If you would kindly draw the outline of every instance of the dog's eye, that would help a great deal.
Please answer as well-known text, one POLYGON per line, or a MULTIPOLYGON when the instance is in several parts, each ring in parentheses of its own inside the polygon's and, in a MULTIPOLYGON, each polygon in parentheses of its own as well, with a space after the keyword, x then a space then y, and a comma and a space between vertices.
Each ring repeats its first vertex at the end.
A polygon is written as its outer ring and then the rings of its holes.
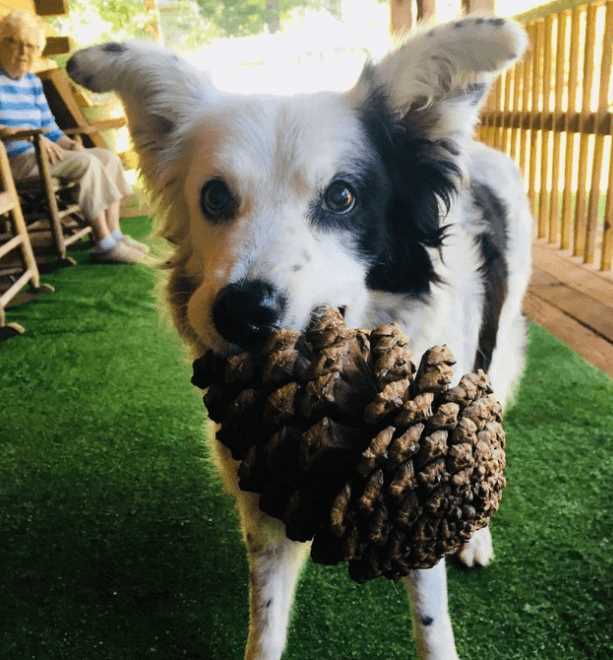
POLYGON ((237 204, 235 198, 225 182, 220 179, 212 179, 205 184, 201 193, 201 206, 203 211, 206 216, 213 220, 230 219, 235 212, 237 204))
POLYGON ((326 190, 324 196, 324 202, 326 209, 334 213, 339 214, 347 213, 352 210, 356 202, 356 196, 351 186, 345 181, 339 180, 333 182, 326 190))

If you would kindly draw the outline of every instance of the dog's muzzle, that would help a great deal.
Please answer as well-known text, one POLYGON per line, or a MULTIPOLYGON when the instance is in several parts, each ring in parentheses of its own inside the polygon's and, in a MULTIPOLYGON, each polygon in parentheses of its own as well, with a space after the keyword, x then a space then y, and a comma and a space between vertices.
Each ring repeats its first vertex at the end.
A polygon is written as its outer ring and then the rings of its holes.
POLYGON ((252 348, 266 339, 274 330, 278 329, 286 304, 285 297, 271 284, 263 280, 242 280, 228 285, 219 291, 212 308, 213 321, 216 329, 225 340, 242 348, 252 348))

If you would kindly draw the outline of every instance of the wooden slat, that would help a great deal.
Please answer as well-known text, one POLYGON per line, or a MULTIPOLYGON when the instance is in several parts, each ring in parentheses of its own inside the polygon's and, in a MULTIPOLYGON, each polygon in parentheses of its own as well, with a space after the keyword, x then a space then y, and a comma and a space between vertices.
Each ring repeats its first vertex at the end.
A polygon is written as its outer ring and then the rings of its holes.
POLYGON ((0 296, 0 308, 6 307, 8 303, 16 294, 19 291, 31 280, 33 279, 33 274, 32 270, 28 269, 7 289, 0 296))
POLYGON ((531 112, 530 160, 529 165, 529 196, 531 207, 535 217, 538 217, 539 199, 539 194, 537 191, 537 174, 539 171, 538 163, 539 145, 542 135, 542 131, 538 130, 538 124, 536 114, 539 109, 543 71, 544 20, 538 20, 536 23, 536 38, 532 66, 533 86, 531 112))
POLYGON ((3 16, 14 10, 19 10, 26 11, 31 13, 35 13, 35 5, 34 0, 5 0, 2 2, 0 2, 0 16, 3 16))
MULTIPOLYGON (((570 133, 570 126, 566 124, 567 136, 565 159, 564 189, 561 228, 561 249, 568 249, 571 243, 572 221, 572 188, 574 164, 574 135, 570 133)), ((571 17, 571 37, 569 67, 568 102, 568 113, 575 113, 577 109, 577 89, 579 62, 580 18, 580 7, 574 7, 571 17)))
POLYGON ((66 217, 79 212, 81 207, 77 203, 69 205, 57 213, 61 220, 66 217))
MULTIPOLYGON (((40 278, 37 263, 33 252, 24 218, 15 185, 14 179, 11 170, 10 164, 3 142, 0 146, 0 185, 4 193, 8 194, 11 200, 13 208, 10 211, 10 215, 12 230, 16 236, 20 236, 19 247, 19 260, 24 270, 24 276, 27 275, 27 280, 22 278, 22 282, 26 281, 32 283, 34 287, 40 286, 40 278)), ((9 299, 8 296, 2 304, 3 307, 9 299)), ((14 293, 20 289, 13 288, 14 293)))
MULTIPOLYGON (((533 23, 527 26, 528 39, 531 45, 525 62, 523 82, 522 108, 524 112, 524 121, 530 126, 532 119, 531 120, 530 110, 532 106, 532 98, 534 94, 533 85, 533 65, 536 35, 536 27, 533 23)), ((529 142, 530 132, 528 129, 521 131, 519 161, 521 171, 526 182, 528 182, 529 158, 529 142)))
POLYGON ((68 53, 73 49, 73 45, 69 37, 57 36, 49 36, 46 40, 45 47, 42 53, 43 57, 68 53))
POLYGON ((417 19, 417 13, 416 8, 410 0, 390 0, 390 30, 392 34, 404 34, 414 27, 417 19))
POLYGON ((23 241, 23 236, 18 234, 14 236, 3 244, 0 244, 0 257, 4 256, 13 250, 20 245, 23 241))
POLYGON ((572 9, 578 6, 584 6, 590 2, 598 1, 602 0, 555 0, 552 2, 544 2, 534 9, 524 12, 516 16, 515 19, 523 22, 532 21, 550 14, 572 9))
MULTIPOLYGON (((520 65, 517 62, 513 67, 513 75, 512 106, 512 112, 516 113, 520 110, 521 87, 520 77, 521 73, 520 65)), ((517 129, 509 126, 509 156, 516 162, 518 150, 518 137, 519 137, 517 129)))
MULTIPOLYGON (((603 166, 605 137, 597 134, 595 141, 591 187, 587 220, 584 262, 592 264, 595 260, 598 215, 600 200, 600 186, 603 166)), ((605 30, 601 62, 598 107, 598 113, 606 114, 608 105, 608 94, 611 71, 613 40, 613 0, 608 1, 606 7, 605 30)))
MULTIPOLYGON (((564 87, 564 76, 567 34, 567 27, 570 17, 570 12, 563 12, 558 15, 557 28, 555 89, 554 110, 554 126, 560 119, 563 112, 562 106, 564 87)), ((553 136, 552 193, 550 211, 548 239, 550 243, 557 243, 559 231, 560 193, 561 153, 561 132, 554 131, 553 136)))
POLYGON ((8 192, 0 192, 0 215, 2 215, 13 209, 15 206, 15 200, 13 196, 8 192))
POLYGON ((492 106, 491 119, 489 123, 488 142, 493 148, 496 148, 497 120, 500 107, 499 99, 501 79, 498 76, 493 83, 491 94, 492 106))
POLYGON ((524 301, 524 310, 528 317, 544 327, 593 365, 598 367, 613 377, 613 347, 610 342, 600 337, 572 318, 565 313, 529 291, 524 301))
POLYGON ((495 126, 496 126, 495 134, 494 138, 495 142, 494 146, 499 150, 504 151, 504 128, 502 124, 501 117, 502 111, 505 107, 505 100, 507 93, 507 88, 509 84, 508 72, 506 72, 499 77, 499 82, 497 100, 497 109, 495 126))
MULTIPOLYGON (((515 67, 513 67, 506 72, 506 79, 504 103, 501 110, 513 111, 513 104, 515 84, 514 80, 515 76, 515 67)), ((509 128, 505 127, 501 120, 500 124, 501 128, 501 149, 510 156, 512 150, 511 146, 512 132, 509 128)))
MULTIPOLYGON (((610 270, 613 262, 613 155, 610 156, 608 184, 603 233, 603 243, 601 261, 601 270, 606 271, 610 270)), ((613 148, 613 140, 612 145, 613 148)))
POLYGON ((485 110, 482 118, 499 115, 495 118, 507 128, 512 127, 516 128, 529 129, 533 122, 549 131, 560 132, 570 131, 576 133, 580 132, 607 136, 611 134, 610 121, 613 114, 610 110, 603 113, 591 112, 581 118, 581 113, 575 112, 571 113, 563 112, 558 115, 553 112, 543 112, 537 111, 533 113, 529 112, 505 111, 500 112, 485 110))
MULTIPOLYGON (((69 78, 64 70, 57 69, 39 73, 39 76, 43 82, 46 96, 52 111, 59 125, 64 129, 87 127, 89 123, 84 115, 73 94, 69 78)), ((107 148, 108 146, 104 138, 98 131, 87 135, 85 146, 107 148)))
POLYGON ((544 30, 544 62, 542 84, 542 112, 540 128, 541 144, 540 201, 538 215, 538 237, 543 239, 548 233, 548 226, 550 202, 550 194, 548 190, 548 185, 550 165, 550 143, 551 133, 545 129, 543 118, 551 109, 550 99, 552 84, 552 65, 554 16, 550 15, 545 19, 544 30))
POLYGON ((483 11, 489 12, 493 12, 495 8, 495 0, 467 0, 463 3, 466 8, 468 12, 483 11))
POLYGON ((613 309, 594 298, 576 290, 548 273, 535 269, 533 273, 530 285, 530 291, 535 295, 540 297, 561 310, 609 341, 613 343, 613 309))
POLYGON ((64 242, 66 247, 68 247, 86 236, 92 232, 92 227, 88 225, 80 228, 64 238, 64 242))
POLYGON ((75 128, 64 129, 64 133, 68 135, 91 135, 91 134, 107 130, 121 128, 127 124, 125 117, 116 117, 98 121, 89 125, 75 128))
POLYGON ((543 241, 536 241, 533 247, 533 261, 535 267, 551 275, 581 293, 596 299, 613 310, 613 276, 611 275, 581 264, 576 258, 570 258, 543 241))
POLYGON ((496 79, 493 84, 489 97, 490 112, 486 127, 486 141, 490 146, 495 147, 496 116, 498 108, 499 79, 496 79))
MULTIPOLYGON (((580 138, 580 151, 578 167, 578 186, 575 210, 573 254, 582 256, 585 252, 587 224, 586 205, 587 195, 588 169, 589 135, 582 132, 580 138)), ((587 7, 587 26, 584 51, 583 84, 581 115, 582 120, 590 111, 594 64, 594 48, 598 5, 592 4, 587 7)), ((583 120, 580 127, 583 128, 583 120)))
POLYGON ((68 5, 68 0, 34 0, 37 14, 43 16, 63 15, 68 13, 69 8, 68 5))

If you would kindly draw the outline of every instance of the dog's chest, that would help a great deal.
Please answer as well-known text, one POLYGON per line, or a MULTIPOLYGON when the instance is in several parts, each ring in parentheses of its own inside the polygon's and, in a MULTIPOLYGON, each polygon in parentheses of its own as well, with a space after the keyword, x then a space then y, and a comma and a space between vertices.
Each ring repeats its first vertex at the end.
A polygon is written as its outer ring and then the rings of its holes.
POLYGON ((430 296, 422 300, 414 299, 403 295, 376 291, 370 292, 369 301, 362 326, 373 327, 381 323, 398 322, 409 338, 414 361, 418 363, 424 352, 431 346, 445 344, 449 346, 456 359, 455 373, 458 378, 472 369, 478 344, 479 330, 482 315, 480 291, 473 286, 475 282, 470 277, 467 281, 433 286, 430 296))

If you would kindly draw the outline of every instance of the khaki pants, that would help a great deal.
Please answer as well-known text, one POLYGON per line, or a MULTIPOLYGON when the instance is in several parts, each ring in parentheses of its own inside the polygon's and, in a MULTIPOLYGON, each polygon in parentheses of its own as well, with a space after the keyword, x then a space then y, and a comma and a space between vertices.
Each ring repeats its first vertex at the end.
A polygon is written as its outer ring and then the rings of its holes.
MULTIPOLYGON (((78 202, 88 221, 94 220, 114 202, 130 194, 131 190, 125 176, 121 162, 117 155, 106 149, 93 148, 77 151, 63 150, 64 155, 63 159, 50 166, 51 175, 79 182, 78 202)), ((38 168, 34 152, 11 157, 11 167, 16 181, 38 175, 38 168)))

